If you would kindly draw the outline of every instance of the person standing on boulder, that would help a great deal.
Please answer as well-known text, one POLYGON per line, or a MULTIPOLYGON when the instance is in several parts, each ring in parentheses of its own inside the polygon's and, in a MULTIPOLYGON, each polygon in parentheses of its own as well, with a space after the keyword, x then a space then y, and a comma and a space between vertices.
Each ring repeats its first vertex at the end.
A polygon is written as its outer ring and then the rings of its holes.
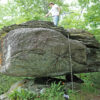
POLYGON ((58 24, 60 13, 61 10, 59 6, 58 5, 51 2, 50 4, 49 2, 49 7, 51 7, 51 9, 46 15, 47 18, 51 13, 52 16, 54 25, 57 26, 58 24))

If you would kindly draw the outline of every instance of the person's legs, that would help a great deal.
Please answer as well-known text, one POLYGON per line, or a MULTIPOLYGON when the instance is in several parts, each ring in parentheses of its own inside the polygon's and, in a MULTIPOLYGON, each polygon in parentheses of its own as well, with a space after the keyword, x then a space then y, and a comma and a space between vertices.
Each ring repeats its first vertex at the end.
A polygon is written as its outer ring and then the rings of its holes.
POLYGON ((58 25, 59 17, 60 16, 53 16, 53 22, 56 27, 58 25))

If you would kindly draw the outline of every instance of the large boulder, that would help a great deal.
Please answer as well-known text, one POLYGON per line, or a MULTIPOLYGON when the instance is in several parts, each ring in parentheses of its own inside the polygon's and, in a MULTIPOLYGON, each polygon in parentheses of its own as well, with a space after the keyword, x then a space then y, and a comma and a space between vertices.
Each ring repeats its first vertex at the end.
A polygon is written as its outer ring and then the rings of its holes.
POLYGON ((48 22, 40 21, 29 21, 31 22, 22 23, 22 24, 5 27, 0 31, 1 37, 4 34, 6 34, 4 38, 1 38, 1 47, 0 51, 1 57, 1 64, 0 71, 1 73, 13 76, 17 76, 36 77, 40 77, 53 76, 64 75, 71 72, 72 69, 74 74, 75 73, 88 72, 100 71, 100 45, 96 40, 93 35, 92 35, 88 32, 81 30, 66 30, 61 27, 55 27, 52 23, 48 22))
POLYGON ((42 77, 47 76, 52 76, 63 75, 70 72, 70 63, 69 65, 70 58, 69 49, 71 50, 72 58, 72 62, 74 69, 74 71, 80 71, 81 67, 84 67, 82 66, 81 65, 79 69, 78 67, 79 65, 76 66, 76 64, 81 64, 85 65, 86 63, 86 49, 85 45, 84 45, 78 41, 74 40, 69 40, 63 35, 61 33, 51 29, 43 28, 19 28, 21 29, 16 29, 8 33, 3 40, 3 55, 2 57, 3 61, 0 71, 1 69, 1 72, 9 75, 18 76, 42 77), (70 46, 72 47, 69 47, 70 46))

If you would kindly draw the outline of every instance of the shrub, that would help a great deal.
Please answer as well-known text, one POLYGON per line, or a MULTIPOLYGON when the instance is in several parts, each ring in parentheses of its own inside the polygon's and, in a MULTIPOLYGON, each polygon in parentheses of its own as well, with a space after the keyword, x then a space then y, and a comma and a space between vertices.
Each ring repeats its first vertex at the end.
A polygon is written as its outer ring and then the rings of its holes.
POLYGON ((31 92, 25 89, 19 88, 15 90, 7 96, 11 99, 9 100, 64 100, 63 96, 64 92, 63 91, 64 87, 62 84, 61 86, 59 82, 59 84, 52 83, 50 88, 46 88, 45 90, 46 91, 41 94, 37 94, 35 93, 34 95, 34 92, 31 92))
POLYGON ((34 93, 27 90, 25 89, 19 88, 13 91, 13 92, 8 95, 8 96, 10 99, 11 100, 34 100, 34 99, 36 96, 34 93))

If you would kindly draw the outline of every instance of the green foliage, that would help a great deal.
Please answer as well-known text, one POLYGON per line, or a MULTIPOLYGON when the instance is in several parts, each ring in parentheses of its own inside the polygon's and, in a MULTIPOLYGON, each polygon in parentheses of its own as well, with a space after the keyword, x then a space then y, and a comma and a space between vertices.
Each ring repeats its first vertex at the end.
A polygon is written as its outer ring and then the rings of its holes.
MULTIPOLYGON (((44 18, 45 15, 48 11, 48 2, 49 4, 50 0, 27 0, 29 1, 25 0, 15 0, 8 3, 9 4, 1 5, 0 3, 0 9, 1 7, 0 11, 0 15, 1 13, 0 18, 0 28, 1 28, 6 25, 7 27, 7 25, 16 24, 14 23, 18 24, 29 20, 45 20, 45 16, 44 18)), ((59 0, 55 1, 61 4, 61 1, 59 0)), ((47 20, 49 20, 48 18, 47 20)))
MULTIPOLYGON (((97 73, 83 73, 79 75, 81 79, 82 78, 84 80, 84 84, 81 85, 81 90, 87 93, 99 94, 100 93, 98 89, 99 88, 94 87, 98 85, 99 87, 100 82, 98 82, 99 78, 99 77, 97 77, 97 73), (97 81, 97 83, 95 82, 93 81, 97 81), (95 80, 95 78, 96 78, 96 79, 95 80)), ((98 74, 98 76, 100 76, 100 74, 98 74)))
POLYGON ((92 29, 94 30, 89 30, 90 33, 94 34, 95 38, 99 41, 100 44, 100 36, 99 32, 100 34, 100 29, 92 29))
POLYGON ((85 29, 85 22, 80 19, 80 13, 78 12, 74 12, 76 13, 73 13, 67 16, 67 15, 64 17, 61 23, 61 27, 62 26, 65 28, 74 28, 81 29, 85 29))
POLYGON ((46 92, 40 96, 47 98, 48 100, 52 100, 54 97, 55 99, 54 100, 58 100, 59 97, 63 97, 64 91, 63 93, 64 85, 60 85, 60 83, 58 84, 53 83, 52 85, 51 83, 51 87, 46 89, 46 92))
MULTIPOLYGON (((28 90, 19 88, 17 89, 9 95, 9 98, 12 100, 64 100, 63 93, 64 95, 63 88, 64 90, 64 85, 60 85, 60 83, 58 84, 52 83, 51 87, 50 88, 46 88, 42 94, 34 94, 34 92, 29 92, 28 90)), ((99 87, 100 82, 99 81, 100 73, 86 73, 88 74, 84 73, 86 74, 79 74, 77 75, 81 77, 80 78, 84 80, 84 82, 85 83, 81 84, 81 86, 80 90, 75 90, 73 91, 69 89, 66 90, 68 90, 68 94, 70 98, 70 100, 86 100, 88 95, 89 100, 90 98, 89 94, 96 95, 98 95, 100 92, 98 89, 99 87)), ((18 78, 14 78, 6 76, 2 75, 4 76, 1 76, 0 81, 1 85, 0 83, 0 90, 3 94, 4 93, 7 91, 8 91, 8 90, 12 84, 18 80, 20 79, 18 78), (1 79, 2 77, 2 81, 1 79)))
POLYGON ((41 97, 34 99, 37 100, 64 100, 63 96, 64 92, 63 93, 64 85, 60 85, 60 83, 58 84, 52 83, 50 87, 51 88, 46 88, 46 89, 44 93, 39 96, 41 97))
POLYGON ((17 89, 7 96, 11 99, 9 100, 34 100, 35 97, 36 99, 36 95, 34 93, 24 89, 20 88, 17 89))
POLYGON ((27 90, 20 88, 19 88, 15 90, 11 93, 9 94, 9 98, 12 100, 56 100, 61 99, 59 100, 64 100, 63 95, 64 94, 63 89, 65 87, 59 84, 61 83, 57 84, 53 83, 50 88, 46 88, 45 92, 41 94, 34 94, 34 92, 31 92, 27 90))
POLYGON ((78 0, 81 7, 86 9, 86 12, 82 15, 84 15, 86 25, 90 27, 89 30, 87 27, 87 29, 93 33, 95 35, 96 33, 96 36, 95 36, 98 41, 100 41, 100 33, 99 35, 100 31, 100 1, 98 0, 78 0))
POLYGON ((93 83, 94 87, 98 88, 99 90, 100 88, 100 78, 99 80, 100 76, 100 72, 96 72, 94 76, 94 74, 91 75, 91 80, 93 83))
POLYGON ((12 84, 21 79, 21 78, 16 77, 12 77, 4 75, 1 75, 0 73, 0 94, 2 94, 8 91, 12 84))
MULTIPOLYGON (((9 96, 10 100, 65 100, 63 96, 64 95, 63 88, 64 90, 64 85, 60 85, 60 83, 58 84, 52 83, 51 87, 50 88, 46 88, 44 92, 41 93, 43 94, 34 94, 34 92, 31 92, 25 89, 19 88, 12 92, 9 96)), ((88 74, 87 73, 87 78, 85 74, 81 74, 81 77, 85 80, 83 81, 88 82, 83 84, 82 83, 81 90, 77 90, 71 91, 73 90, 68 89, 69 100, 85 100, 89 99, 89 100, 93 98, 90 93, 92 93, 93 96, 95 92, 95 95, 99 94, 99 91, 98 94, 95 87, 95 89, 90 86, 91 84, 90 80, 89 82, 90 75, 88 74)))
POLYGON ((53 2, 56 3, 61 6, 62 10, 63 13, 63 9, 64 11, 67 7, 65 4, 64 5, 62 0, 54 0, 56 1, 52 0, 14 0, 8 3, 9 4, 1 5, 0 3, 0 9, 1 7, 0 14, 1 14, 0 19, 0 28, 1 28, 6 25, 6 26, 9 25, 13 24, 17 24, 31 20, 44 20, 51 21, 51 18, 45 18, 46 13, 47 13, 50 8, 48 6, 49 2, 53 2))

